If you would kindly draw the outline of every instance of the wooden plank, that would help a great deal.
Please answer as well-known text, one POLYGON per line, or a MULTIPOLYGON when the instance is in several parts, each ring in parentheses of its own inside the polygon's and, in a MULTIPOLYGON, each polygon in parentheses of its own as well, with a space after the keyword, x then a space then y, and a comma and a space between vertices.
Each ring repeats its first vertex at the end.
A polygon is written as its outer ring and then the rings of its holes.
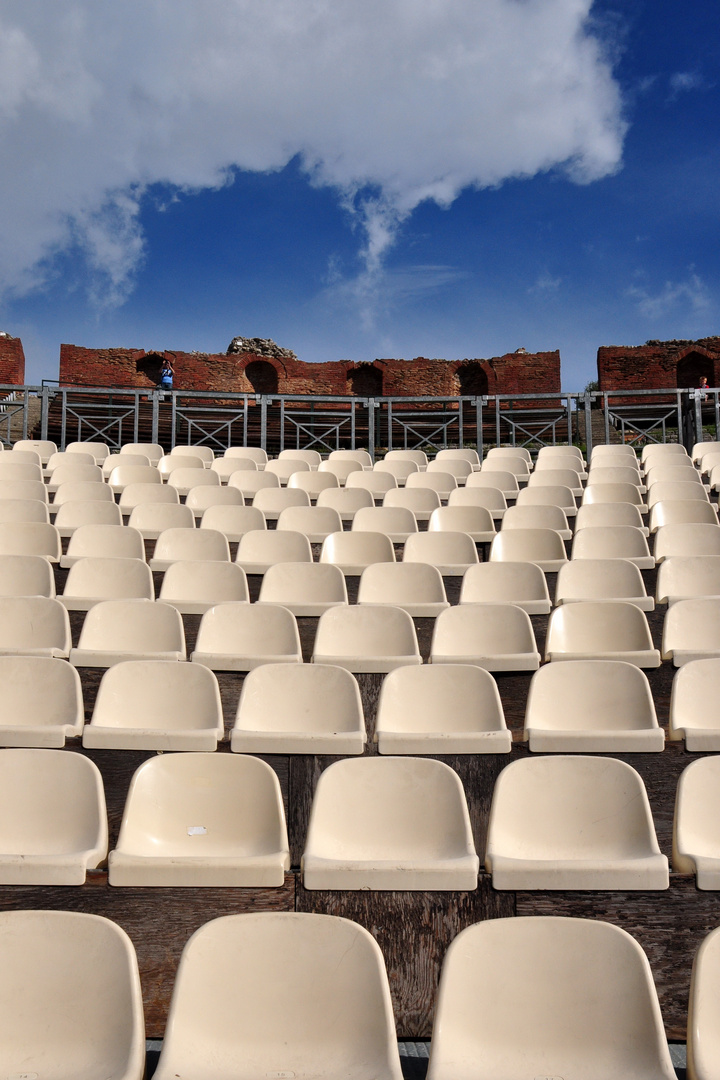
POLYGON ((0 910, 32 909, 61 910, 101 915, 117 923, 129 934, 137 953, 143 997, 147 1038, 162 1038, 180 954, 190 936, 204 923, 224 915, 270 911, 293 911, 295 903, 295 876, 287 873, 282 887, 257 889, 243 888, 112 888, 107 883, 107 874, 95 872, 90 875, 86 885, 79 887, 0 886, 0 910))
POLYGON ((462 929, 476 922, 491 918, 508 917, 514 915, 514 895, 495 892, 483 874, 476 892, 432 892, 306 891, 298 880, 296 906, 298 911, 323 913, 350 919, 365 927, 378 942, 386 961, 398 1038, 430 1038, 440 969, 447 947, 462 929))

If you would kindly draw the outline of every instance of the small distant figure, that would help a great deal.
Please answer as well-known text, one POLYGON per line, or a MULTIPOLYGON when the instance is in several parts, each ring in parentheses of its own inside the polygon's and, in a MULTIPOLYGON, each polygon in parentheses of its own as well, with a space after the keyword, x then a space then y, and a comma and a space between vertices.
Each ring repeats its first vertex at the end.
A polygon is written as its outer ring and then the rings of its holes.
POLYGON ((699 389, 704 392, 702 400, 707 402, 708 398, 708 394, 704 391, 707 391, 708 387, 708 379, 704 376, 700 376, 699 389))
POLYGON ((158 389, 165 391, 170 391, 173 389, 174 369, 173 362, 169 359, 164 359, 162 365, 160 375, 160 383, 158 389))

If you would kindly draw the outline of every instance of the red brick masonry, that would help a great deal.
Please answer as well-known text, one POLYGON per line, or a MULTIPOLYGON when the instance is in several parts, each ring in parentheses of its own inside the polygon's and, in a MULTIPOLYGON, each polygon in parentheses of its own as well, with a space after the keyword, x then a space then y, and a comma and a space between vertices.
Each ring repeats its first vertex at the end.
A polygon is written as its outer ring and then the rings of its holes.
POLYGON ((0 333, 0 384, 23 385, 25 380, 25 359, 21 339, 0 333))

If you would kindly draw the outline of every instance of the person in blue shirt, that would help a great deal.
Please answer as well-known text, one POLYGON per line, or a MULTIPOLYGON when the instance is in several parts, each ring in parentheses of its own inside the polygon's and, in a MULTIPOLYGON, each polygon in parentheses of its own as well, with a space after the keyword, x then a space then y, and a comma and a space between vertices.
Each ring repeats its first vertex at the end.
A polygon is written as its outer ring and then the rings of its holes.
POLYGON ((163 361, 160 374, 160 382, 159 389, 171 391, 173 387, 174 369, 172 361, 166 358, 163 361))

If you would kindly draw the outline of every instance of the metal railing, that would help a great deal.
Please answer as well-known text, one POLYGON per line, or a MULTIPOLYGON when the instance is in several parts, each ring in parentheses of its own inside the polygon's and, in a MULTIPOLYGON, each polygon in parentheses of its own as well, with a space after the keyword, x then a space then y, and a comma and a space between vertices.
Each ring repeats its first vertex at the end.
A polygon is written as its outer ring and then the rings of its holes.
POLYGON ((536 450, 545 445, 575 442, 590 452, 594 442, 623 442, 639 448, 649 442, 679 441, 688 446, 704 437, 720 438, 720 387, 703 390, 667 388, 622 391, 444 397, 367 397, 319 395, 266 395, 101 387, 0 386, 0 440, 5 446, 32 434, 51 439, 64 449, 70 441, 103 440, 114 450, 128 442, 155 441, 169 449, 178 444, 203 444, 219 452, 232 445, 257 445, 275 453, 282 449, 314 447, 324 453, 340 448, 367 447, 373 452, 396 448, 423 448, 432 452, 450 446, 473 446, 481 453, 492 445, 518 446, 536 450))

